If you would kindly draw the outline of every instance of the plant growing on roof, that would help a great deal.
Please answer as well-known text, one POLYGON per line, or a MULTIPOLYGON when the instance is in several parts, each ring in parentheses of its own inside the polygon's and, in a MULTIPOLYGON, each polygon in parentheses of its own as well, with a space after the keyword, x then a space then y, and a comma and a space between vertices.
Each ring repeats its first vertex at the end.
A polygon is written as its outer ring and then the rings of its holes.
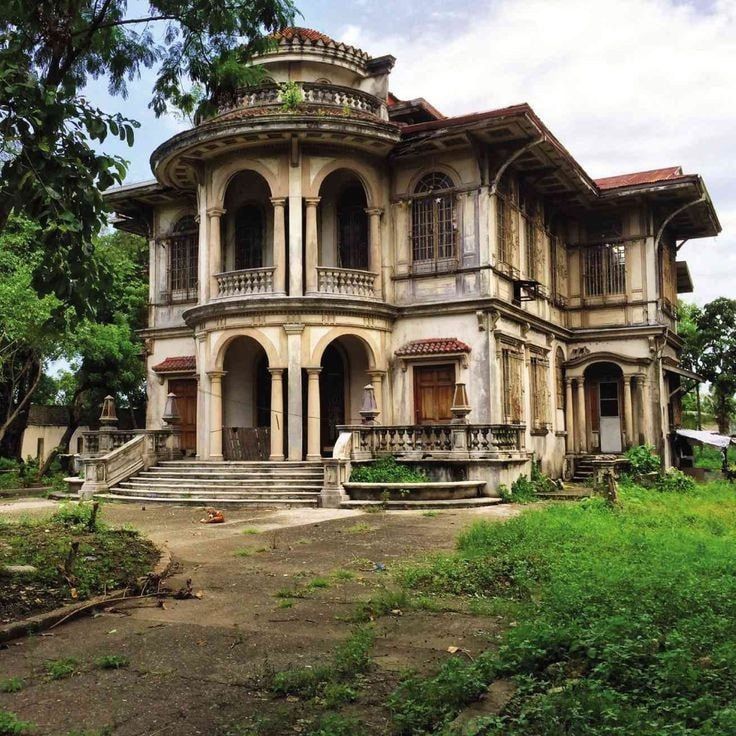
POLYGON ((296 111, 304 100, 302 89, 295 81, 289 81, 279 85, 279 94, 282 104, 282 110, 286 112, 292 112, 296 111))

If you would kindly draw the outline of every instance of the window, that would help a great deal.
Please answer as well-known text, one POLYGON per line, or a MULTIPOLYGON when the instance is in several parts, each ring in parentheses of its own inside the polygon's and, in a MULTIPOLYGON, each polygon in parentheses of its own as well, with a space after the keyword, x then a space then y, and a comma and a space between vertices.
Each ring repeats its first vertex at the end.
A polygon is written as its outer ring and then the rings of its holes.
POLYGON ((361 186, 350 186, 344 190, 338 201, 337 208, 338 234, 338 266, 342 268, 362 270, 367 270, 369 266, 368 259, 368 218, 365 211, 366 203, 365 195, 361 186))
POLYGON ((565 359, 562 351, 558 346, 556 353, 555 361, 556 379, 556 405, 558 409, 565 410, 566 406, 566 396, 565 373, 564 365, 565 359))
POLYGON ((584 250, 584 270, 585 292, 586 296, 599 296, 619 294, 625 294, 626 288, 626 269, 625 246, 621 244, 603 244, 605 245, 589 246, 584 250))
POLYGON ((558 235, 551 236, 552 260, 552 268, 553 300, 559 306, 565 306, 567 298, 567 253, 565 245, 562 239, 558 235))
POLYGON ((249 204, 241 207, 237 210, 235 218, 235 270, 259 268, 263 267, 264 221, 263 213, 259 206, 249 204))
POLYGON ((196 222, 192 216, 185 216, 178 221, 174 228, 173 234, 169 239, 169 290, 172 296, 185 299, 195 296, 198 282, 198 231, 196 222))
POLYGON ((498 257, 498 262, 507 272, 518 268, 519 234, 518 193, 514 181, 507 177, 502 179, 499 185, 496 201, 498 257))
POLYGON ((518 349, 511 347, 504 347, 501 352, 502 372, 502 402, 504 422, 517 424, 522 422, 523 417, 522 396, 523 398, 522 377, 523 355, 518 349))
POLYGON ((434 172, 423 177, 416 186, 415 194, 420 195, 412 204, 412 249, 414 262, 439 261, 448 261, 456 257, 456 208, 453 182, 448 176, 439 172, 434 172))
POLYGON ((548 373, 548 362, 545 356, 537 355, 531 355, 530 364, 530 386, 532 401, 532 427, 538 430, 543 429, 547 429, 549 422, 549 394, 547 381, 548 373))

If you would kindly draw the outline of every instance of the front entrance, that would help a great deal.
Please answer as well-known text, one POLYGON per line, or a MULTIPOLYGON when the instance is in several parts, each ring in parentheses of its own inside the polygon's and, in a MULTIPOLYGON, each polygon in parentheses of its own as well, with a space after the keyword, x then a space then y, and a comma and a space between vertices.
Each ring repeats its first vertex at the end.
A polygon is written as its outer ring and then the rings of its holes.
POLYGON ((602 453, 622 453, 622 443, 619 388, 618 381, 603 381, 599 384, 600 428, 600 449, 602 453))
POLYGON ((169 379, 168 384, 168 390, 176 395, 178 411, 181 417, 181 447, 186 456, 196 455, 197 391, 197 379, 169 379))
POLYGON ((321 364, 322 369, 319 380, 320 384, 320 448, 323 456, 330 456, 338 436, 337 427, 345 424, 346 413, 345 408, 346 401, 345 390, 345 362, 336 345, 329 345, 324 352, 321 364))
POLYGON ((455 364, 445 364, 432 366, 414 367, 414 399, 415 421, 418 424, 448 423, 452 418, 451 408, 455 382, 455 364))

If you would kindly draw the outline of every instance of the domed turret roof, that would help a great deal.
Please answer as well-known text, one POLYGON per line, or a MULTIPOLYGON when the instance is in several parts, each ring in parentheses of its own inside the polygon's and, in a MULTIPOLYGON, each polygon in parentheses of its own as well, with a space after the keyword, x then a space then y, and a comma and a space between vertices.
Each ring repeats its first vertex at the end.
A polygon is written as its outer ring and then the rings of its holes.
POLYGON ((307 42, 312 42, 321 41, 326 44, 332 44, 336 42, 327 35, 313 29, 301 27, 287 27, 271 34, 271 37, 277 40, 284 39, 288 41, 293 40, 299 40, 307 42))
POLYGON ((363 62, 369 61, 370 57, 367 53, 360 49, 343 42, 337 41, 325 34, 313 29, 301 27, 287 27, 271 34, 269 38, 275 41, 281 51, 298 49, 307 50, 317 50, 327 48, 352 55, 363 62))

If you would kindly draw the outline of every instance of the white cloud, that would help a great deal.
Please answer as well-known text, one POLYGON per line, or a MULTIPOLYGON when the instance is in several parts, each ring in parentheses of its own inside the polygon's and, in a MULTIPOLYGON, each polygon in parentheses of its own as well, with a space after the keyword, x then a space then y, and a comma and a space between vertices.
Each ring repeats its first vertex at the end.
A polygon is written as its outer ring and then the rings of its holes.
POLYGON ((649 0, 500 0, 490 5, 476 3, 467 11, 464 30, 414 29, 410 35, 404 27, 378 37, 357 26, 350 27, 350 41, 375 54, 394 53, 398 58, 392 77, 392 90, 402 98, 424 96, 448 115, 528 102, 593 177, 679 164, 688 172, 704 175, 725 231, 713 241, 691 241, 683 250, 693 273, 699 303, 719 295, 736 296, 732 278, 736 271, 736 183, 731 176, 736 164, 734 140, 736 129, 736 4, 731 0, 717 0, 705 8, 704 3, 649 0))

